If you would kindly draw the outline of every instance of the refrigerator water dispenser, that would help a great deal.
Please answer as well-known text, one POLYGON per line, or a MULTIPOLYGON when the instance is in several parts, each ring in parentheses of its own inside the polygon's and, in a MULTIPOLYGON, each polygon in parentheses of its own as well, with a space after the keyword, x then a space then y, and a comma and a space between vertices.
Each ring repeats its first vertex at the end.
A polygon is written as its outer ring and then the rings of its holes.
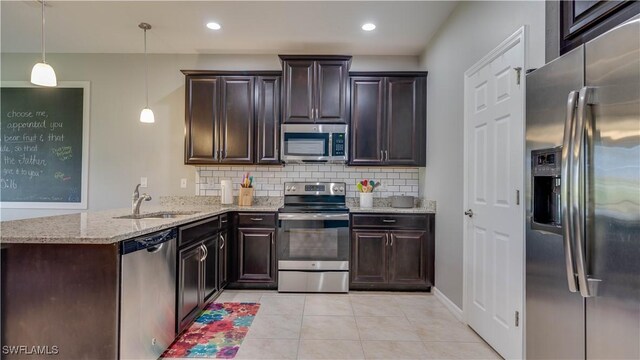
POLYGON ((533 224, 540 225, 547 230, 560 229, 562 225, 561 220, 561 147, 548 149, 536 150, 531 152, 533 185, 532 183, 533 193, 532 199, 533 203, 533 215, 532 220, 533 224))

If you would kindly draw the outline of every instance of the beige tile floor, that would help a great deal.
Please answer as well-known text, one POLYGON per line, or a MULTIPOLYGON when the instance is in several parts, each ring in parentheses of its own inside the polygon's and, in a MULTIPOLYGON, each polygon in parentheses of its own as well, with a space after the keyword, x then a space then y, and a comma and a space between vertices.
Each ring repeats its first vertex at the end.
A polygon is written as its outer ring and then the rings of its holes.
POLYGON ((468 327, 459 321, 432 294, 354 292, 347 294, 281 294, 276 292, 227 290, 215 301, 220 302, 259 302, 261 307, 235 359, 435 359, 500 359, 499 355, 468 327))

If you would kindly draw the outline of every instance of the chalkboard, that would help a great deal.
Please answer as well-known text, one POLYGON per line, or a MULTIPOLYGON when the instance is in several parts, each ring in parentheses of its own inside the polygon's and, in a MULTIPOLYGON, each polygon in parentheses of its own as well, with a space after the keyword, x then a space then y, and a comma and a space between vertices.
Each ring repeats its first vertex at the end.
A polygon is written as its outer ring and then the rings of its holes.
POLYGON ((7 208, 42 208, 87 209, 87 198, 88 125, 89 82, 60 82, 59 86, 51 88, 31 86, 27 83, 3 83, 0 92, 0 196, 1 206, 7 208))

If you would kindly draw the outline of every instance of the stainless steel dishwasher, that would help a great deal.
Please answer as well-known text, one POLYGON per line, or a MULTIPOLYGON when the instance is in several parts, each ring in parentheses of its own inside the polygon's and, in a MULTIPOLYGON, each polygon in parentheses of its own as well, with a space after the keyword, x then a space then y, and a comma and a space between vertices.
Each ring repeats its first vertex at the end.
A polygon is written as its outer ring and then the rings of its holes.
POLYGON ((120 325, 120 359, 157 359, 172 342, 175 336, 176 280, 176 247, 177 229, 171 229, 124 241, 121 245, 121 295, 120 304, 121 308, 120 325))

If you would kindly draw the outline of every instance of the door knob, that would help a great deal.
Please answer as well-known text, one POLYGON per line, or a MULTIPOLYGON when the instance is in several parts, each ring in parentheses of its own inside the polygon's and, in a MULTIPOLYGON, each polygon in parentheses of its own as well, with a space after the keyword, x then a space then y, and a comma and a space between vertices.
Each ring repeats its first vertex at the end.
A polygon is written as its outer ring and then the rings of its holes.
POLYGON ((474 217, 473 216, 473 212, 472 209, 469 209, 463 213, 470 218, 474 217))

